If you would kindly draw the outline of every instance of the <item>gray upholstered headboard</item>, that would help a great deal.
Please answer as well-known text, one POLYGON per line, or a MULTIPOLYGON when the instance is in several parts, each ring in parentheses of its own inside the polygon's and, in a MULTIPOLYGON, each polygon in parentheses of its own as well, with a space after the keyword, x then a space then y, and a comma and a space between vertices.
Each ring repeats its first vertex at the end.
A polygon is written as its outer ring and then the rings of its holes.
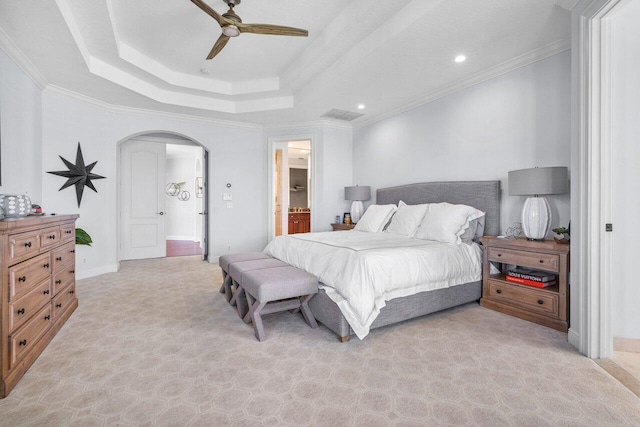
POLYGON ((410 205, 428 203, 448 202, 454 204, 463 204, 471 206, 485 212, 485 235, 500 235, 500 181, 452 181, 444 182, 420 183, 377 189, 376 204, 396 204, 401 200, 410 205))

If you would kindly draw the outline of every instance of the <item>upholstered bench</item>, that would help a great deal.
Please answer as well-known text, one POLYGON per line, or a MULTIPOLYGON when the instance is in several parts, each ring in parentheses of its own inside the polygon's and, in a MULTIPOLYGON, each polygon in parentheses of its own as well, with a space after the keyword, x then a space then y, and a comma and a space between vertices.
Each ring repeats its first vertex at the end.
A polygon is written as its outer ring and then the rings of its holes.
POLYGON ((245 292, 250 311, 244 317, 245 324, 252 321, 256 337, 260 342, 266 339, 261 315, 288 310, 294 312, 301 311, 305 320, 311 328, 317 328, 317 323, 308 306, 308 302, 318 291, 318 280, 315 276, 295 267, 286 266, 247 271, 242 274, 239 292, 245 292))
POLYGON ((233 296, 229 302, 232 306, 236 306, 238 314, 242 319, 245 316, 248 310, 246 300, 243 296, 244 292, 239 285, 241 283, 243 274, 248 271, 259 270, 278 267, 285 267, 289 265, 277 259, 269 258, 263 259, 258 259, 234 262, 228 265, 228 275, 231 279, 232 285, 235 289, 233 296))
POLYGON ((223 283, 220 289, 220 293, 223 293, 228 302, 231 302, 233 296, 233 292, 232 288, 233 284, 231 278, 228 274, 230 265, 237 262, 260 259, 267 259, 272 258, 265 254, 260 252, 253 252, 249 253, 240 253, 225 255, 219 257, 219 265, 221 268, 223 276, 223 283))

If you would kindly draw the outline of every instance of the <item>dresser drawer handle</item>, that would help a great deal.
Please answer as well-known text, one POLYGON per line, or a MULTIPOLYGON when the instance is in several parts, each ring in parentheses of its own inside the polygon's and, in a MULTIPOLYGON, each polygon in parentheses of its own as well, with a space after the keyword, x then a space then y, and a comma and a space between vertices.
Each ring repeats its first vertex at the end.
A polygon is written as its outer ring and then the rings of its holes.
POLYGON ((61 280, 57 280, 56 279, 55 284, 60 284, 63 282, 61 280))
POLYGON ((60 304, 59 302, 57 305, 56 303, 56 308, 61 308, 62 306, 61 302, 60 304))
POLYGON ((500 257, 503 255, 500 253, 498 253, 497 256, 500 257))
POLYGON ((55 240, 55 237, 57 236, 53 235, 49 235, 48 238, 52 240, 55 240))
POLYGON ((26 280, 26 276, 22 276, 18 278, 18 282, 25 282, 26 280))
POLYGON ((71 253, 75 253, 75 249, 74 249, 69 252, 71 253))
POLYGON ((540 263, 544 263, 545 261, 541 259, 542 260, 539 260, 540 263))
POLYGON ((19 343, 19 346, 25 346, 27 345, 27 341, 25 338, 23 341, 22 339, 19 343))
POLYGON ((74 290, 70 290, 69 293, 69 294, 73 294, 76 292, 74 290))
POLYGON ((71 275, 72 274, 75 274, 75 270, 70 270, 71 275))
POLYGON ((50 294, 50 292, 48 289, 42 292, 44 293, 42 294, 46 295, 50 294))
POLYGON ((501 294, 502 292, 502 290, 501 289, 497 289, 496 292, 497 294, 501 294))
POLYGON ((51 264, 47 263, 43 265, 43 268, 47 269, 51 266, 49 265, 51 264))
POLYGON ((50 320, 51 319, 50 315, 46 315, 44 318, 44 320, 50 320))
POLYGON ((19 315, 23 315, 25 313, 25 309, 23 308, 18 310, 17 309, 17 314, 19 315))
POLYGON ((66 234, 70 234, 73 233, 69 230, 66 230, 65 232, 66 234))
POLYGON ((33 245, 32 244, 31 242, 27 242, 23 244, 25 245, 24 246, 29 248, 33 245))
POLYGON ((56 261, 62 261, 62 257, 56 257, 56 261))
POLYGON ((537 303, 541 305, 545 303, 544 302, 543 300, 538 300, 537 303))

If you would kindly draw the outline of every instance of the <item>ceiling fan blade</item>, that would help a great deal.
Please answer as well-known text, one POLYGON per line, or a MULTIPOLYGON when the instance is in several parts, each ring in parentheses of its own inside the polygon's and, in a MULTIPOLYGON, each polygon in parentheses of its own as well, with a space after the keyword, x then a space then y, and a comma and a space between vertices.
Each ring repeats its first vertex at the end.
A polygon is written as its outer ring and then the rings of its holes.
POLYGON ((237 27, 241 33, 267 34, 268 35, 296 36, 307 37, 309 32, 307 30, 290 27, 274 25, 264 24, 252 24, 234 23, 237 27))
POLYGON ((214 45, 212 49, 206 59, 210 60, 216 56, 226 45, 228 42, 230 38, 224 34, 222 34, 218 39, 214 45))
POLYGON ((192 2, 206 13, 212 17, 217 21, 220 26, 227 25, 231 23, 228 19, 219 14, 209 6, 201 0, 191 0, 192 2))

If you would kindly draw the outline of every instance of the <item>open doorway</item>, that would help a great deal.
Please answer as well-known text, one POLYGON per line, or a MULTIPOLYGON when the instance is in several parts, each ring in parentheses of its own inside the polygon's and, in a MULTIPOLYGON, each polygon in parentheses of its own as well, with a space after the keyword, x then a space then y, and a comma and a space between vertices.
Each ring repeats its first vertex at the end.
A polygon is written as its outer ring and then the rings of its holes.
POLYGON ((271 201, 273 215, 270 220, 272 232, 272 237, 287 234, 305 233, 311 231, 312 211, 312 139, 306 139, 272 141, 271 169, 273 173, 272 178, 273 183, 271 201))
POLYGON ((135 137, 123 142, 120 148, 120 259, 125 260, 194 255, 200 255, 204 261, 208 258, 207 237, 208 232, 207 197, 207 171, 208 157, 205 149, 191 140, 177 135, 167 134, 148 134, 135 137))

